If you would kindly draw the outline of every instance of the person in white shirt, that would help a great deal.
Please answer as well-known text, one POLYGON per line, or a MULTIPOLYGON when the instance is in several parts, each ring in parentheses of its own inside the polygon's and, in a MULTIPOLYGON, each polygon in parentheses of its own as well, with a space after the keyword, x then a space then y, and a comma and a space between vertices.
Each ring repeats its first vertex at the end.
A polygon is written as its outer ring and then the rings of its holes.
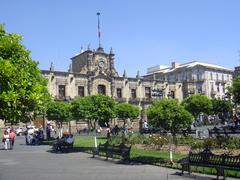
POLYGON ((6 150, 10 148, 10 142, 9 138, 10 140, 9 134, 7 130, 5 130, 3 136, 2 141, 4 144, 4 149, 6 149, 6 150))
POLYGON ((146 121, 144 121, 143 126, 144 129, 148 129, 148 125, 146 121))
POLYGON ((70 144, 73 143, 74 139, 72 134, 70 134, 66 140, 66 143, 70 144))

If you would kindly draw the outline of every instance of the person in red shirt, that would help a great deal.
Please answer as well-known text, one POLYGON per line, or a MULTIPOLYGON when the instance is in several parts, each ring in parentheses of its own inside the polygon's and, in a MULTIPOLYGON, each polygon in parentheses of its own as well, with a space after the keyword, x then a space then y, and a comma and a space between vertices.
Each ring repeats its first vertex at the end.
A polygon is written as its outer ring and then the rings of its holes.
POLYGON ((13 129, 11 129, 9 134, 10 142, 10 149, 13 149, 15 138, 16 140, 16 135, 13 129))

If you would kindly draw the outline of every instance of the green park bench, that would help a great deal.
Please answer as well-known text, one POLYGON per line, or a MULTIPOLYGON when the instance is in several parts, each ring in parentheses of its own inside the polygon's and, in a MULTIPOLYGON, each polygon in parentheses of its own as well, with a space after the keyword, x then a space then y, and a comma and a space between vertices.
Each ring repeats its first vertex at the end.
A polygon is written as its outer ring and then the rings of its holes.
POLYGON ((113 159, 114 158, 117 156, 122 158, 124 160, 128 160, 130 159, 130 155, 131 147, 130 145, 129 147, 123 144, 115 145, 111 145, 107 142, 103 144, 99 144, 98 147, 93 149, 93 157, 95 157, 95 155, 101 156, 105 156, 108 161, 108 159, 109 157, 113 159))
POLYGON ((199 153, 195 153, 189 152, 189 156, 179 161, 182 167, 182 173, 183 175, 184 171, 188 171, 189 175, 191 172, 191 166, 197 166, 204 167, 215 168, 217 172, 217 179, 219 179, 219 176, 223 176, 223 180, 224 178, 225 180, 226 176, 225 170, 229 170, 238 171, 240 170, 240 156, 232 156, 225 154, 219 155, 213 154, 210 150, 206 149, 204 151, 199 153))

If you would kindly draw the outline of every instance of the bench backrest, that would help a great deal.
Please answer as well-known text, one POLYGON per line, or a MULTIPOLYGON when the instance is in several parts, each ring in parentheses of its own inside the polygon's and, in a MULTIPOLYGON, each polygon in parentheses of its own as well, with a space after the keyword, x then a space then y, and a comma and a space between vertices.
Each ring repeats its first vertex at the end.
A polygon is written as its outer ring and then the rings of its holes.
POLYGON ((122 152, 126 152, 130 151, 131 147, 131 146, 129 147, 123 144, 115 145, 111 145, 107 143, 103 144, 99 144, 98 147, 98 148, 101 152, 101 150, 105 151, 103 150, 108 151, 122 152))
POLYGON ((194 153, 190 152, 189 155, 189 162, 195 164, 215 165, 219 166, 236 167, 240 168, 240 156, 230 156, 225 154, 221 155, 216 155, 212 153, 209 151, 204 151, 200 153, 194 153))

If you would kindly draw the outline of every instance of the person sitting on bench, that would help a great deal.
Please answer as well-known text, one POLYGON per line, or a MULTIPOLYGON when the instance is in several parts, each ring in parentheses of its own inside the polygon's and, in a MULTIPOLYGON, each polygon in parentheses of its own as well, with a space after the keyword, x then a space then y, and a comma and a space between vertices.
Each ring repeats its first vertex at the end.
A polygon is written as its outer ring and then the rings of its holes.
POLYGON ((53 149, 56 151, 61 151, 62 146, 69 144, 72 144, 74 140, 73 137, 73 135, 71 134, 67 134, 65 135, 54 144, 53 145, 53 149))
POLYGON ((72 144, 74 140, 73 135, 71 133, 67 138, 65 143, 70 144, 72 144))

